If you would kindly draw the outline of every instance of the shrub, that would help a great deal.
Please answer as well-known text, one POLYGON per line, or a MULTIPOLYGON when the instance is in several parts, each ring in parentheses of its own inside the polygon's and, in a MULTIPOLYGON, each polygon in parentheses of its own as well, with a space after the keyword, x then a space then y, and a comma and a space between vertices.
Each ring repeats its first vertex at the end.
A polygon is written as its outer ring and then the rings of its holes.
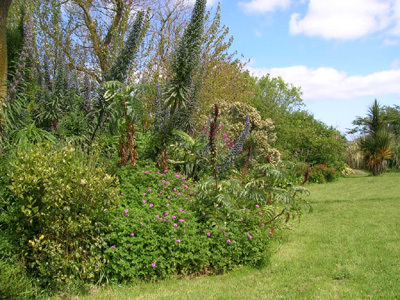
POLYGON ((240 264, 260 265, 267 258, 265 254, 268 248, 269 234, 267 229, 263 229, 260 224, 260 214, 249 211, 234 211, 224 208, 220 208, 221 214, 226 216, 224 222, 217 222, 212 212, 212 207, 204 207, 196 203, 193 191, 186 179, 180 175, 170 171, 160 172, 150 163, 141 162, 137 170, 130 167, 122 168, 120 173, 121 179, 122 203, 120 207, 116 209, 111 228, 113 232, 108 236, 107 265, 107 276, 111 279, 117 281, 128 281, 134 278, 140 278, 149 280, 163 278, 174 275, 188 275, 206 273, 219 273, 231 269, 240 264))
POLYGON ((36 277, 42 286, 49 285, 53 287, 77 280, 92 282, 96 280, 103 266, 103 259, 101 253, 103 246, 103 235, 108 225, 108 210, 115 205, 117 197, 117 179, 109 175, 93 161, 93 157, 81 154, 73 148, 68 146, 60 150, 48 144, 40 144, 24 151, 17 150, 15 160, 12 164, 8 174, 10 182, 8 189, 13 195, 6 200, 6 209, 3 213, 7 215, 7 229, 13 234, 14 243, 20 246, 20 255, 25 258, 28 269, 36 277))
POLYGON ((31 279, 29 279, 22 264, 11 260, 0 259, 0 299, 12 299, 16 300, 29 299, 35 299, 35 290, 32 283, 31 279))
MULTIPOLYGON (((321 183, 332 182, 336 180, 337 180, 340 175, 340 174, 335 168, 331 167, 329 167, 326 165, 320 164, 322 165, 315 165, 310 168, 309 169, 309 177, 308 181, 312 183, 321 183)), ((301 166, 303 167, 298 170, 299 174, 304 174, 307 172, 307 168, 303 165, 301 166)))

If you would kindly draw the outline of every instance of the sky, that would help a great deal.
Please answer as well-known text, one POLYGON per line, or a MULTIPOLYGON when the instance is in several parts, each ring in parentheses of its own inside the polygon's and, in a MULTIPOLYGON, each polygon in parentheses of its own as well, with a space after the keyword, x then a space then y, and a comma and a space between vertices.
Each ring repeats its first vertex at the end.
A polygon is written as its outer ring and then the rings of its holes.
MULTIPOLYGON (((230 34, 235 38, 232 48, 250 62, 246 66, 253 75, 260 76, 268 73, 275 77, 280 76, 287 82, 302 89, 305 108, 318 119, 344 133, 352 126, 352 121, 358 116, 366 116, 369 107, 376 98, 381 105, 400 105, 400 0, 221 0, 221 23, 230 28, 230 34)), ((218 2, 214 0, 208 0, 207 8, 214 9, 218 2)))

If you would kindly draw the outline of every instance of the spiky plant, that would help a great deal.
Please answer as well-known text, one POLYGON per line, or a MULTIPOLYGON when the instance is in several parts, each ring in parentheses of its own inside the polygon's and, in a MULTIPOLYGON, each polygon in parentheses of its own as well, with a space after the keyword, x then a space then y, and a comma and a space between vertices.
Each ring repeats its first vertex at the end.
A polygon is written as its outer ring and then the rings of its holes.
POLYGON ((194 82, 194 75, 199 65, 202 37, 204 29, 204 19, 206 4, 207 0, 197 0, 195 4, 189 24, 186 28, 172 59, 171 66, 171 70, 173 75, 171 80, 168 84, 164 96, 164 104, 170 109, 171 115, 175 116, 174 120, 176 128, 181 129, 187 127, 191 120, 191 116, 195 109, 196 100, 199 88, 199 82, 194 82))
POLYGON ((367 125, 370 134, 364 137, 360 141, 360 147, 364 154, 365 163, 367 168, 374 176, 382 173, 386 171, 387 167, 387 160, 392 157, 391 144, 392 136, 387 132, 382 120, 380 104, 375 100, 373 104, 369 109, 367 125))

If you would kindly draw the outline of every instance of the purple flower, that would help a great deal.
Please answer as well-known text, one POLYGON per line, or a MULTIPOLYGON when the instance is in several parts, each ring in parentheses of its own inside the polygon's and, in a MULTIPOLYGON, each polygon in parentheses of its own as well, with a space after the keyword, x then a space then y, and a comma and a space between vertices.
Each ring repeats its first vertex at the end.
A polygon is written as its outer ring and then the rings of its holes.
POLYGON ((148 189, 148 192, 152 192, 152 189, 148 189))
POLYGON ((177 191, 177 189, 175 188, 173 188, 173 191, 177 191))
POLYGON ((230 243, 232 241, 229 239, 228 238, 227 243, 230 243))
POLYGON ((259 205, 258 204, 254 205, 258 208, 259 208, 259 205))
POLYGON ((184 223, 185 221, 186 220, 180 219, 179 218, 179 222, 184 223))
POLYGON ((179 192, 177 195, 181 195, 183 194, 179 192))
POLYGON ((173 220, 174 219, 178 218, 176 216, 172 216, 173 220))
POLYGON ((156 215, 156 218, 160 218, 160 216, 158 215, 156 215))
POLYGON ((175 241, 178 243, 180 243, 182 241, 178 239, 178 240, 175 241))
POLYGON ((149 204, 149 207, 153 207, 155 205, 153 204, 149 204))
POLYGON ((167 173, 168 171, 169 170, 164 170, 164 173, 167 173))
POLYGON ((170 199, 172 197, 168 196, 167 195, 167 199, 170 199))
POLYGON ((185 181, 185 178, 183 176, 181 180, 184 181, 185 181))
POLYGON ((178 227, 178 225, 176 223, 172 226, 177 227, 178 227))
POLYGON ((179 178, 181 176, 178 174, 176 174, 176 177, 179 178))
POLYGON ((203 212, 202 215, 205 216, 206 214, 207 213, 203 212))
POLYGON ((148 174, 149 174, 149 171, 146 171, 143 173, 148 174))
POLYGON ((169 185, 170 183, 171 182, 167 181, 166 184, 169 185))
POLYGON ((143 225, 143 223, 141 222, 138 224, 143 225))
POLYGON ((142 203, 145 204, 146 202, 146 200, 143 200, 142 203))
POLYGON ((112 245, 111 248, 113 248, 113 249, 117 247, 114 245, 112 245))
POLYGON ((157 264, 153 263, 150 265, 154 268, 156 265, 157 264))
POLYGON ((124 212, 125 214, 128 213, 128 209, 125 209, 124 212))
POLYGON ((167 212, 166 211, 165 216, 168 216, 170 214, 167 212))
POLYGON ((162 179, 162 183, 165 183, 167 181, 163 180, 162 179))
POLYGON ((262 216, 264 214, 261 212, 259 212, 259 215, 262 216))
POLYGON ((146 196, 146 193, 142 193, 142 196, 146 196))
POLYGON ((247 237, 250 239, 252 239, 252 236, 250 235, 247 237))
POLYGON ((210 236, 212 235, 209 233, 207 233, 208 238, 210 236))
POLYGON ((124 195, 123 191, 122 193, 121 191, 120 195, 124 195))
POLYGON ((130 234, 130 236, 134 236, 135 235, 132 231, 130 234))

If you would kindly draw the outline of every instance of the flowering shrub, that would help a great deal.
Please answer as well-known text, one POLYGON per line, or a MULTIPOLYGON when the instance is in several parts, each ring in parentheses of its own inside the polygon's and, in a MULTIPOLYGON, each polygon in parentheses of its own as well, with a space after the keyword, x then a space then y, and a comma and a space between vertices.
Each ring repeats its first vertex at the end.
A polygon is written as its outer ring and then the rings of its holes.
MULTIPOLYGON (((322 164, 318 165, 315 165, 309 168, 309 176, 308 181, 312 183, 322 183, 331 182, 337 180, 340 175, 340 174, 335 168, 322 164)), ((300 174, 305 174, 307 170, 306 167, 303 167, 298 170, 299 175, 300 174)))
POLYGON ((114 220, 111 226, 112 233, 107 237, 108 245, 106 252, 106 257, 108 261, 106 273, 111 280, 119 281, 127 281, 133 278, 154 279, 164 278, 173 275, 185 275, 205 273, 218 273, 231 269, 240 264, 260 264, 267 258, 266 251, 270 237, 269 230, 260 225, 262 217, 258 212, 244 211, 231 212, 225 209, 225 222, 216 222, 212 214, 195 203, 193 191, 185 177, 170 171, 159 172, 149 161, 146 165, 140 162, 142 166, 135 169, 128 167, 122 168, 120 173, 122 204, 114 212, 114 220))

